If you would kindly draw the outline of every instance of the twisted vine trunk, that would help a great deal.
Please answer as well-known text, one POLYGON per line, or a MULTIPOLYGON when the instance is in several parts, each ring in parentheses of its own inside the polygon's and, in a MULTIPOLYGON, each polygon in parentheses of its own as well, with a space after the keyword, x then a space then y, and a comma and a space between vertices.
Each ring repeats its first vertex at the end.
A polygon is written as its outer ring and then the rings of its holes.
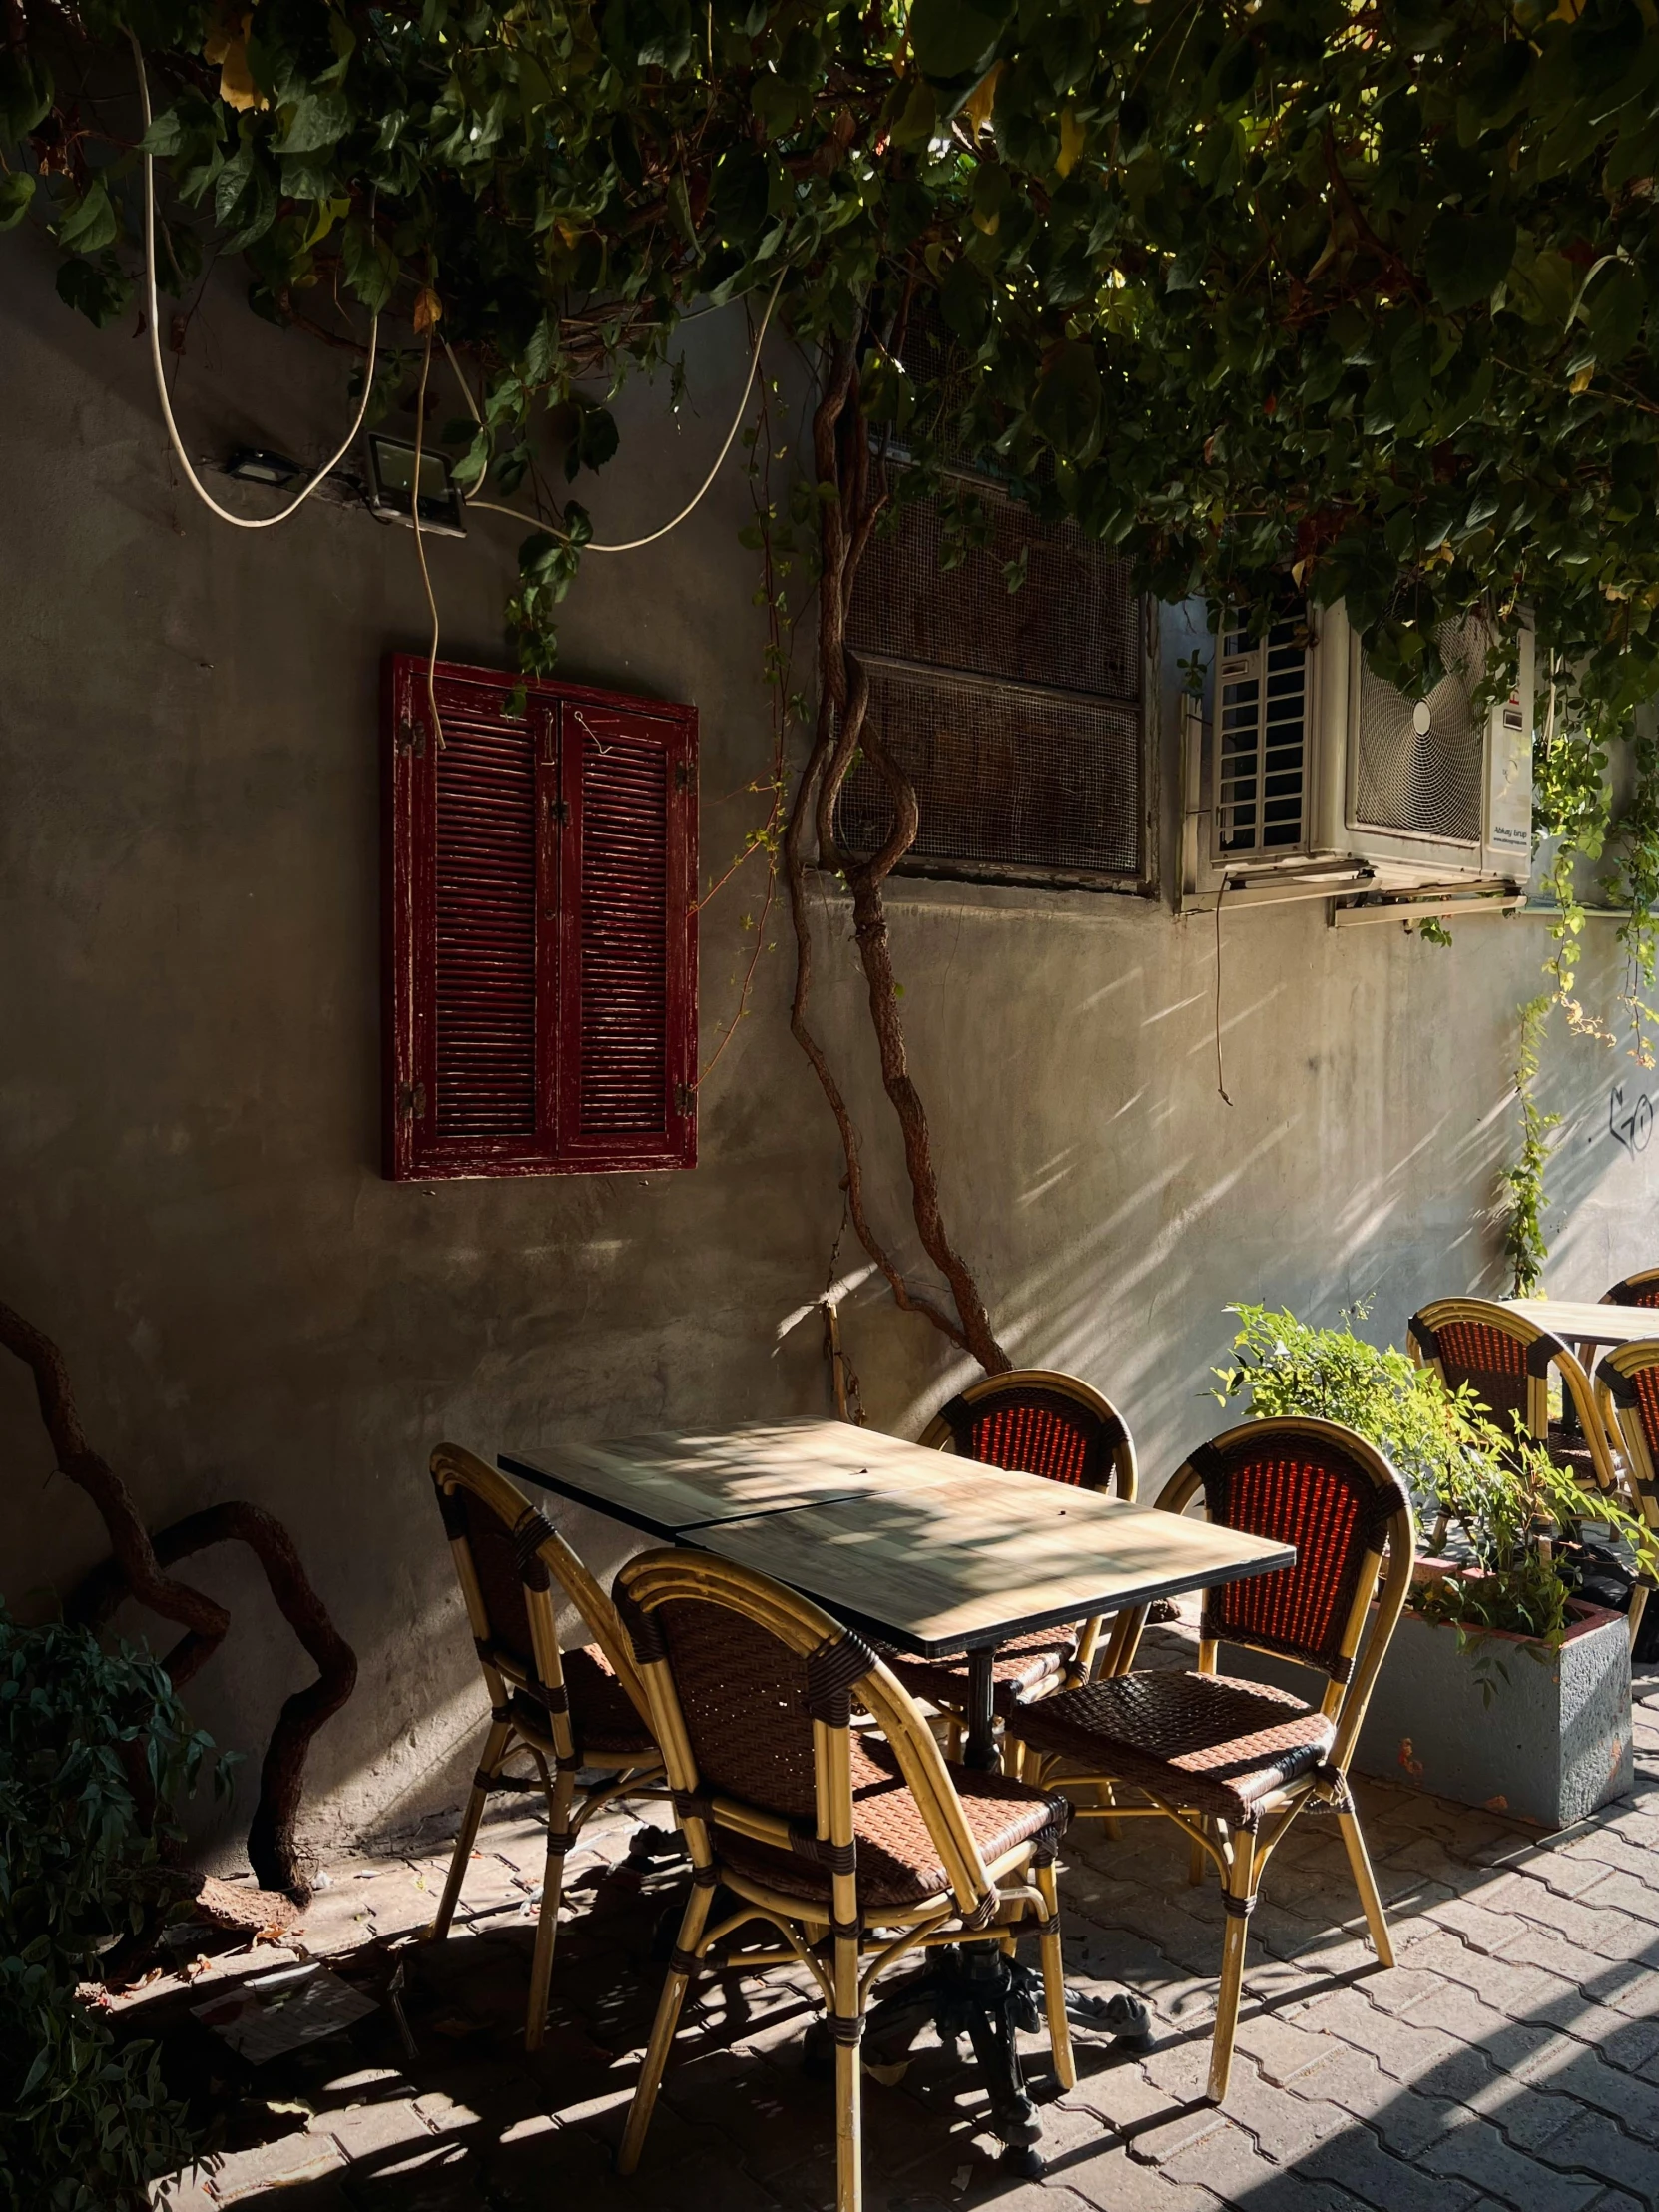
POLYGON ((109 1533, 113 1557, 86 1580, 70 1609, 72 1617, 96 1628, 129 1596, 186 1631, 163 1661, 176 1688, 188 1682, 217 1650, 232 1623, 226 1607, 163 1569, 218 1542, 242 1541, 258 1558, 276 1606, 319 1668, 316 1680, 286 1699, 272 1734, 262 1770, 261 1793, 248 1836, 248 1857, 262 1889, 285 1891, 303 1902, 309 1889, 307 1865, 294 1837, 308 1747, 317 1730, 351 1696, 357 1661, 310 1584, 284 1525, 259 1506, 233 1501, 205 1509, 150 1537, 124 1482, 91 1446, 79 1421, 65 1362, 57 1345, 8 1306, 0 1302, 0 1344, 31 1368, 42 1418, 61 1472, 90 1495, 109 1533))
POLYGON ((926 1109, 908 1068, 882 894, 883 883, 914 842, 920 819, 915 791, 868 718, 868 679, 846 641, 846 623, 859 563, 886 498, 872 483, 868 435, 859 409, 855 341, 842 340, 831 349, 826 386, 813 422, 816 480, 834 486, 836 497, 821 500, 820 699, 812 749, 793 801, 784 840, 784 862, 798 953, 790 1026, 830 1102, 842 1143, 849 1217, 860 1244, 884 1276, 900 1309, 922 1315, 991 1374, 1013 1365, 998 1341, 972 1271, 949 1237, 943 1220, 926 1109), (807 883, 809 831, 820 863, 840 869, 847 883, 884 1091, 898 1121, 919 1241, 949 1289, 951 1308, 911 1286, 868 1219, 858 1134, 837 1079, 807 1017, 813 977, 814 946, 807 883), (859 748, 885 784, 893 809, 893 829, 878 851, 865 859, 843 853, 834 834, 834 811, 841 787, 859 748))

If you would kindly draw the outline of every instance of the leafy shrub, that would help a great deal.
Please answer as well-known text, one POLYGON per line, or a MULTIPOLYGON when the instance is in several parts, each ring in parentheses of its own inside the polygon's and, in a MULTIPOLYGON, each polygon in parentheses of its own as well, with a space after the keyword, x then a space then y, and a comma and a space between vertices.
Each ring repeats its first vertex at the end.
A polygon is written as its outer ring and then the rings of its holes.
POLYGON ((1314 1328, 1288 1312, 1240 1303, 1235 1365, 1216 1371, 1223 1404, 1248 1394, 1250 1413, 1259 1416, 1298 1414, 1341 1422, 1378 1446, 1409 1489, 1431 1553, 1442 1551, 1448 1532, 1455 1530, 1467 1551, 1465 1570, 1419 1578, 1408 1601, 1424 1617, 1455 1623, 1463 1631, 1500 1630, 1557 1644, 1566 1630, 1572 1587, 1552 1553, 1555 1542, 1579 1543, 1586 1520, 1604 1526, 1647 1569, 1659 1564, 1654 1535, 1612 1498, 1592 1497, 1535 1442, 1502 1428, 1467 1386, 1451 1391, 1434 1369, 1417 1367, 1399 1350, 1376 1347, 1354 1333, 1365 1306, 1346 1310, 1341 1329, 1314 1328))
POLYGON ((194 2161, 199 2145, 183 2104, 168 2095, 153 2044, 123 2043, 76 1993, 103 1951, 158 1926, 182 1890, 163 1855, 178 1835, 173 1808, 193 1788, 212 1744, 189 1727, 165 1670, 153 1658, 124 1646, 108 1655, 89 1631, 60 1624, 25 1630, 0 1606, 0 2203, 10 2212, 78 2212, 143 2206, 149 2182, 194 2161))

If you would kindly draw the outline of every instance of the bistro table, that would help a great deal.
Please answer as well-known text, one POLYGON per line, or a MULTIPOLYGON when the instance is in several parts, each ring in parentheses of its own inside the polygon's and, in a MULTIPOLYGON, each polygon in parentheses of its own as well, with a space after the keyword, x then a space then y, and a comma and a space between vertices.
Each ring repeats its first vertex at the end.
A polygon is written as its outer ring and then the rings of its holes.
MULTIPOLYGON (((755 1569, 818 1599, 842 1622, 927 1659, 967 1652, 969 1667, 967 1763, 995 1768, 994 1659, 1000 1647, 1023 1633, 1294 1565, 1294 1547, 931 1449, 845 1422, 802 1419, 703 1434, 657 1434, 499 1454, 502 1470, 665 1540, 696 1546, 755 1569)), ((1041 2123, 1024 2084, 1015 2034, 1041 2022, 1037 1977, 989 1938, 940 1947, 908 1981, 872 2005, 866 2026, 872 2048, 898 2037, 905 2048, 928 2019, 948 2043, 967 2033, 990 2099, 990 2124, 1015 2172, 1039 2174, 1041 2123)), ((1067 2014, 1078 2023, 1139 2044, 1151 2030, 1146 2005, 1128 1993, 1107 1998, 1067 1990, 1067 2014)))
POLYGON ((1600 1347, 1649 1341, 1659 1337, 1659 1310, 1593 1302, 1561 1301, 1550 1299, 1512 1298, 1496 1302, 1529 1323, 1569 1343, 1600 1347))
POLYGON ((503 1470, 669 1541, 689 1543, 754 1568, 815 1598, 844 1622, 916 1656, 933 1659, 965 1651, 969 1661, 967 1764, 994 1767, 994 1660, 1001 1646, 1026 1633, 1293 1565, 1295 1548, 1021 1472, 1008 1471, 837 1421, 802 1419, 701 1435, 657 1434, 499 1455, 503 1470))

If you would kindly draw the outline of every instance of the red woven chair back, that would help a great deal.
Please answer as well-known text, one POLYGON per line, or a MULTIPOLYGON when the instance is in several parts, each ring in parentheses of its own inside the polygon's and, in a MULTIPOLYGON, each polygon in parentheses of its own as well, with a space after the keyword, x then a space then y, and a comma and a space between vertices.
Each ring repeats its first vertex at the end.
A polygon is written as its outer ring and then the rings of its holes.
POLYGON ((700 1789, 725 1794, 787 1819, 809 1819, 815 1814, 817 1781, 810 1695, 810 1662, 754 1618, 709 1599, 674 1599, 654 1607, 647 1617, 618 1584, 615 1601, 642 1661, 659 1649, 667 1661, 698 1772, 700 1789))
POLYGON ((1403 1501, 1397 1485, 1381 1485, 1367 1465, 1331 1438, 1313 1436, 1275 1420, 1263 1420, 1232 1442, 1202 1445, 1189 1462, 1202 1484, 1211 1520, 1297 1547, 1294 1567, 1227 1584, 1205 1594, 1202 1632, 1205 1638, 1247 1644, 1319 1667, 1339 1681, 1347 1681, 1351 1660, 1343 1648, 1367 1555, 1382 1550, 1388 1522, 1403 1501))
POLYGON ((1646 1309, 1659 1308, 1659 1269, 1642 1271, 1617 1283, 1604 1294, 1601 1302, 1646 1309))
POLYGON ((1623 1409, 1635 1411, 1651 1458, 1659 1466, 1659 1365, 1641 1367, 1631 1374, 1623 1373, 1609 1361, 1602 1379, 1608 1385, 1615 1403, 1623 1409))
POLYGON ((1527 1426, 1529 1389, 1528 1341, 1491 1324, 1470 1320, 1446 1321, 1429 1333, 1413 1323, 1420 1339, 1430 1333, 1434 1342, 1423 1349, 1438 1358, 1446 1385, 1453 1391, 1466 1384, 1507 1434, 1518 1419, 1523 1428, 1527 1426))
POLYGON ((1012 1378, 968 1397, 956 1396, 939 1410, 960 1455, 1011 1470, 1020 1470, 1088 1489, 1104 1487, 1113 1470, 1113 1453, 1126 1434, 1122 1421, 1114 1412, 1105 1417, 1067 1394, 1012 1378))
POLYGON ((490 1628, 490 1641, 533 1682, 539 1680, 524 1593, 526 1572, 539 1577, 536 1587, 549 1588, 548 1570, 534 1559, 534 1544, 547 1529, 539 1521, 523 1546, 515 1544, 514 1529, 482 1499, 462 1485, 447 1492, 439 1488, 439 1502, 448 1536, 463 1539, 470 1556, 490 1628))

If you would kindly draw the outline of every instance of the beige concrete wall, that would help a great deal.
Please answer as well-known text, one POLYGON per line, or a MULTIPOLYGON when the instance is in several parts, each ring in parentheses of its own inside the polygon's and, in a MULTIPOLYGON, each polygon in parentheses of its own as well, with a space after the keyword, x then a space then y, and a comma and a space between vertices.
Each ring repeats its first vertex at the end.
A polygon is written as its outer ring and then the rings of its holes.
MULTIPOLYGON (((321 506, 276 533, 231 533, 200 511, 165 454, 141 346, 126 327, 99 334, 56 302, 44 256, 8 239, 0 318, 0 1149, 5 1197, 0 1294, 58 1338, 72 1364, 86 1424, 157 1524, 230 1494, 280 1513, 362 1663, 357 1698, 316 1744, 313 1818, 323 1838, 386 1830, 456 1796, 481 1704, 423 1467, 445 1433, 486 1452, 547 1437, 824 1409, 828 1396, 815 1315, 841 1213, 831 1126, 786 1027, 787 931, 770 930, 753 1011, 706 1089, 696 1173, 392 1188, 378 1174, 377 675, 382 652, 423 642, 423 603, 409 534, 321 506)), ((1235 1297, 1289 1301, 1320 1316, 1369 1294, 1382 1335, 1429 1295, 1497 1282, 1484 1208, 1514 1128, 1507 1096, 1516 1003, 1539 986, 1540 923, 1471 924, 1447 953, 1390 928, 1336 933, 1319 905, 1227 918, 1220 1006, 1229 1107, 1215 1090, 1215 927, 1133 899, 913 884, 894 894, 891 921, 915 1072, 930 1102, 950 1218, 1016 1357, 1077 1369, 1123 1403, 1154 1481, 1215 1417, 1204 1393, 1235 1297)), ((735 468, 681 534, 647 553, 586 568, 563 624, 571 673, 699 704, 705 869, 723 866, 756 819, 768 737, 753 559, 735 541, 749 502, 735 468)), ((1652 1084, 1628 1060, 1556 1045, 1548 1086, 1571 1116, 1556 1174, 1557 1289, 1587 1292, 1658 1254, 1651 1153, 1610 1133, 1652 1084)), ((318 455, 347 410, 339 357, 253 321, 227 288, 192 329, 178 393, 194 452, 220 453, 237 437, 318 455)), ((732 314, 684 332, 693 410, 675 427, 662 388, 624 401, 624 456, 587 494, 602 535, 647 529, 694 488, 725 430, 742 331, 732 314)), ((0 1590, 38 1612, 102 1555, 96 1514, 51 1468, 22 1370, 0 1368, 0 1590)), ((254 1747, 304 1664, 239 1563, 204 1557, 191 1574, 235 1605, 234 1638, 192 1690, 199 1716, 223 1742, 254 1747)), ((844 1326, 873 1419, 908 1432, 968 1371, 867 1281, 851 1289, 844 1326)), ((820 1016, 858 1097, 882 1216, 910 1252, 844 914, 824 886, 820 1016)), ((515 530, 482 522, 466 544, 430 547, 448 654, 494 663, 515 530)), ((759 877, 713 904, 702 937, 705 1054, 735 1007, 759 877)), ((566 1520, 602 1565, 620 1554, 614 1531, 566 1520)))

